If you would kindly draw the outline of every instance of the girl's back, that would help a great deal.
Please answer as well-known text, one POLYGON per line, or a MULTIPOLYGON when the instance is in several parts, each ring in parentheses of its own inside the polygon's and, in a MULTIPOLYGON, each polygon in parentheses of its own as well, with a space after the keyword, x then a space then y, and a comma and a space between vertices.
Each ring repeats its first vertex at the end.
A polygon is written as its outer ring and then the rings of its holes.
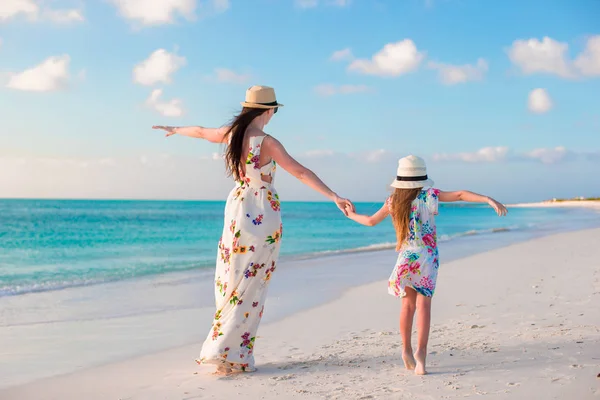
MULTIPOLYGON (((419 293, 429 297, 434 294, 439 264, 435 219, 438 209, 438 202, 439 190, 431 188, 426 190, 421 190, 412 202, 409 219, 407 236, 399 249, 399 253, 396 265, 389 279, 388 292, 393 295, 402 297, 406 295, 405 289, 408 285, 419 293)), ((388 201, 388 207, 392 206, 391 197, 388 201)))
MULTIPOLYGON (((437 237, 436 232, 435 217, 438 213, 438 203, 439 189, 430 188, 426 190, 421 190, 412 203, 409 217, 408 234, 399 251, 409 248, 414 249, 422 246, 426 250, 437 250, 437 237)), ((387 202, 391 209, 391 196, 387 202)))

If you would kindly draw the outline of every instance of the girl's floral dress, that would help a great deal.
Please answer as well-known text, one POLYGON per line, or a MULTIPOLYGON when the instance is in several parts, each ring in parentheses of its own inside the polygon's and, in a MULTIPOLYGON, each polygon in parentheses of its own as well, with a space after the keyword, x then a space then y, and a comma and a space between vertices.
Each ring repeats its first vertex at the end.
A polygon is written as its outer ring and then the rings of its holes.
MULTIPOLYGON (((434 217, 438 212, 438 202, 439 190, 431 188, 421 191, 412 203, 409 224, 409 231, 408 236, 400 249, 396 265, 389 279, 388 293, 401 298, 406 295, 405 288, 410 287, 420 294, 429 297, 433 296, 435 289, 439 265, 436 228, 434 217)), ((391 198, 387 199, 388 208, 391 206, 391 198)))
POLYGON ((272 183, 266 183, 261 179, 261 175, 270 176, 274 180, 276 166, 274 160, 261 168, 259 162, 261 145, 265 136, 250 137, 250 147, 246 165, 245 176, 229 194, 225 209, 224 229, 218 247, 215 280, 215 290, 216 310, 211 329, 203 345, 198 363, 215 364, 223 364, 244 371, 254 370, 254 350, 256 334, 263 312, 269 282, 276 267, 282 234, 279 198, 272 183))

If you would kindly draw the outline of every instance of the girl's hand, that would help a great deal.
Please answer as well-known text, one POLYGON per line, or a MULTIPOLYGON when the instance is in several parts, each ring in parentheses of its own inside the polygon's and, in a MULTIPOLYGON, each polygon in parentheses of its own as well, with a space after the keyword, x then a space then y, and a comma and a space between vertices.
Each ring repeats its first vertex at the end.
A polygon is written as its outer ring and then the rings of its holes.
POLYGON ((506 215, 508 211, 505 206, 501 203, 492 198, 489 198, 488 203, 496 212, 499 216, 506 216, 506 215))
POLYGON ((176 131, 176 127, 168 126, 153 126, 152 129, 156 129, 163 130, 167 132, 165 136, 168 137, 173 135, 177 133, 176 131))
POLYGON ((344 198, 341 198, 336 195, 334 199, 334 201, 339 209, 344 213, 344 215, 348 216, 347 208, 348 209, 349 208, 353 211, 354 211, 354 207, 353 203, 349 200, 344 198))
POLYGON ((353 210, 350 206, 346 205, 345 209, 347 217, 348 216, 355 215, 355 210, 353 210))

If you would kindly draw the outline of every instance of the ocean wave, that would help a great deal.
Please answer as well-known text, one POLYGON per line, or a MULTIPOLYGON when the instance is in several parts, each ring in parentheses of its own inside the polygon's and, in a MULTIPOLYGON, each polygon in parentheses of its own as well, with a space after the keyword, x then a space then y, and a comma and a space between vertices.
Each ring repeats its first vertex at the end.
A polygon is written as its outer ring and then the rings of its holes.
MULTIPOLYGON (((397 247, 395 242, 383 242, 381 243, 373 244, 354 248, 333 250, 328 250, 297 255, 287 256, 290 258, 297 260, 316 258, 326 256, 330 256, 347 254, 369 252, 376 251, 393 250, 397 247)), ((502 227, 478 230, 471 230, 448 235, 442 235, 438 236, 438 242, 445 242, 464 237, 484 235, 488 234, 501 233, 524 229, 524 227, 514 226, 507 227, 502 227)), ((528 228, 532 227, 536 224, 528 224, 528 228)))
POLYGON ((107 277, 105 278, 79 279, 60 281, 52 281, 32 283, 25 283, 13 285, 7 285, 0 287, 0 297, 11 296, 33 293, 44 292, 48 291, 87 286, 118 281, 118 278, 113 278, 107 277))
MULTIPOLYGON (((49 280, 33 282, 24 282, 13 284, 7 284, 0 286, 0 297, 14 296, 32 293, 36 293, 90 286, 101 284, 114 283, 137 279, 140 279, 172 273, 197 272, 204 271, 214 267, 214 264, 197 263, 193 265, 187 265, 183 267, 160 268, 141 270, 136 273, 130 274, 115 274, 114 271, 106 271, 106 275, 85 278, 79 277, 67 278, 60 280, 49 280)), ((168 285, 168 282, 162 282, 157 285, 168 285)))
MULTIPOLYGON (((0 297, 20 295, 31 293, 43 292, 111 283, 178 272, 207 270, 213 268, 214 264, 193 263, 182 266, 170 266, 170 268, 150 268, 125 276, 121 274, 90 277, 37 282, 27 282, 16 284, 6 284, 0 287, 0 297)), ((396 242, 383 242, 354 248, 329 250, 299 254, 282 254, 282 260, 300 260, 339 255, 361 253, 378 251, 395 250, 396 242)), ((473 236, 507 232, 520 229, 527 229, 526 227, 510 226, 479 230, 470 230, 449 235, 439 235, 438 242, 445 242, 459 238, 473 236)), ((531 223, 526 226, 531 228, 531 223)))

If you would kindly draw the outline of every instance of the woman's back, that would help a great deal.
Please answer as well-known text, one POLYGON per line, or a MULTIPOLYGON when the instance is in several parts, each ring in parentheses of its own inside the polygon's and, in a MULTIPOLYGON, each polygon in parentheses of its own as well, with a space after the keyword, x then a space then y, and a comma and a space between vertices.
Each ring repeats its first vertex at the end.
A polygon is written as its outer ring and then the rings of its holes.
POLYGON ((276 167, 274 162, 267 154, 263 154, 263 145, 264 139, 269 135, 263 134, 248 134, 244 140, 244 149, 242 153, 241 174, 245 183, 251 186, 261 186, 265 184, 272 184, 274 180, 276 167))

